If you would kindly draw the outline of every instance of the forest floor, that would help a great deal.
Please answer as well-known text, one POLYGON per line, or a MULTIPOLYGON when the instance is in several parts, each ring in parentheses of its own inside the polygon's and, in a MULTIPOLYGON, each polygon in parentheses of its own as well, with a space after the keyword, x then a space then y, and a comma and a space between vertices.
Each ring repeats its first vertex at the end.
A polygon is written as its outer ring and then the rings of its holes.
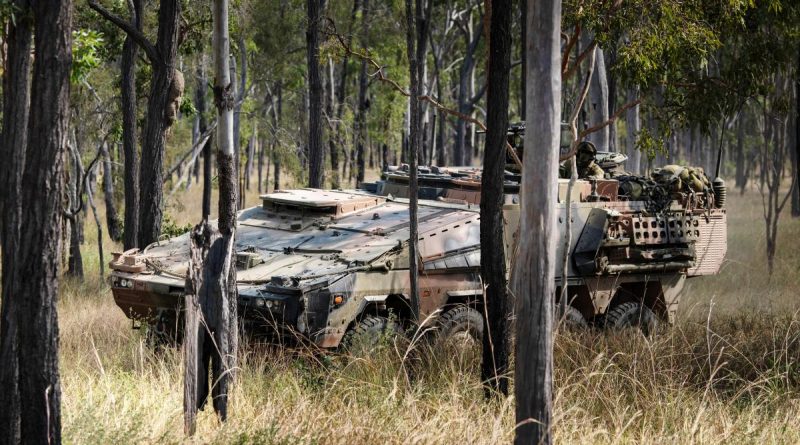
MULTIPOLYGON (((800 304, 800 221, 783 214, 774 276, 770 277, 766 270, 761 199, 755 190, 742 195, 731 191, 729 210, 729 248, 726 262, 719 276, 693 279, 687 284, 676 326, 649 340, 635 333, 561 332, 555 342, 555 381, 554 436, 557 443, 800 443, 800 304)), ((445 357, 424 353, 412 364, 403 361, 404 352, 387 345, 370 357, 352 358, 340 355, 315 356, 306 352, 259 345, 244 346, 228 422, 221 425, 207 408, 199 417, 196 443, 459 443, 510 443, 514 427, 514 398, 485 399, 479 379, 479 357, 475 352, 445 357), (409 382, 405 369, 414 366, 414 382, 409 382)), ((64 437, 66 442, 84 444, 183 443, 181 354, 176 349, 155 353, 149 349, 141 332, 131 330, 131 323, 115 305, 107 284, 99 277, 95 227, 86 224, 85 282, 64 281, 59 305, 64 437)), ((173 198, 167 212, 177 224, 196 223, 199 219, 199 192, 197 187, 173 198)), ((257 205, 257 193, 251 192, 247 205, 257 205)), ((119 248, 107 241, 106 252, 119 248)))

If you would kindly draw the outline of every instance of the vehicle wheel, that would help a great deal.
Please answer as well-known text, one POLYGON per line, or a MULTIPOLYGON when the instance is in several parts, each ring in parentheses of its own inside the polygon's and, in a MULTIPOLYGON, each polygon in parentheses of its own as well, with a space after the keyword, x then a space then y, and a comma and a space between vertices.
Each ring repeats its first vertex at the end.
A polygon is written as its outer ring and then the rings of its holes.
POLYGON ((482 315, 475 309, 465 306, 458 306, 445 311, 439 318, 437 322, 437 343, 441 346, 449 346, 464 350, 481 346, 484 328, 482 315))
POLYGON ((604 327, 611 329, 623 329, 633 327, 638 327, 647 337, 656 331, 659 323, 658 319, 651 309, 637 302, 627 302, 615 306, 606 313, 604 321, 604 327))
POLYGON ((579 330, 588 327, 587 321, 581 312, 576 308, 570 305, 566 305, 566 311, 564 311, 563 306, 557 302, 556 303, 557 308, 556 313, 557 316, 556 323, 562 322, 561 326, 571 330, 579 330))
POLYGON ((371 350, 378 346, 383 341, 392 339, 403 334, 401 326, 395 321, 386 317, 385 316, 368 316, 356 323, 354 327, 345 334, 342 342, 346 348, 350 349, 355 348, 366 350, 371 350))

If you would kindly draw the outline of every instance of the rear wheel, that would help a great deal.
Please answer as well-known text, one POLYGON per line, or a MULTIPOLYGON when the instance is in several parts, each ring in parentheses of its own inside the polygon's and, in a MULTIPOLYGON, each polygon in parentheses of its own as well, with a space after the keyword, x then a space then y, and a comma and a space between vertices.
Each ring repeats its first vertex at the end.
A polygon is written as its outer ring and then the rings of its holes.
POLYGON ((651 335, 657 330, 659 323, 658 319, 651 309, 637 302, 626 302, 613 307, 605 314, 604 325, 607 329, 617 329, 615 330, 637 327, 646 335, 651 335))
POLYGON ((437 322, 437 344, 443 346, 454 347, 463 350, 469 349, 480 346, 482 341, 484 327, 483 322, 483 317, 476 309, 465 306, 458 306, 445 311, 439 318, 437 322))

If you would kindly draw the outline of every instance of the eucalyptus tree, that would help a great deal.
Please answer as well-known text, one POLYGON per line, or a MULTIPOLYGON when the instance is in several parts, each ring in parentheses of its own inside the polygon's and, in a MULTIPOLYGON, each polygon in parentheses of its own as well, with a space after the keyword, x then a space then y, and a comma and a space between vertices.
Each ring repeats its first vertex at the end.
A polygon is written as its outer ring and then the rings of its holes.
POLYGON ((516 335, 517 343, 515 356, 516 444, 538 443, 551 444, 552 380, 552 347, 553 305, 555 294, 555 278, 557 226, 557 176, 560 140, 561 104, 561 57, 560 46, 561 0, 528 0, 527 20, 528 40, 525 45, 528 72, 526 80, 526 129, 520 198, 521 202, 520 229, 519 252, 514 265, 512 285, 516 300, 516 335))
POLYGON ((194 434, 197 410, 203 407, 209 392, 208 384, 211 378, 211 393, 214 410, 223 422, 228 418, 228 400, 235 373, 238 345, 236 272, 234 247, 238 202, 237 192, 238 186, 234 144, 234 105, 236 98, 233 92, 230 64, 229 11, 228 0, 214 0, 212 8, 213 16, 214 101, 217 109, 217 166, 219 175, 218 234, 205 218, 192 232, 190 262, 186 282, 185 348, 184 409, 185 430, 188 435, 194 434))
POLYGON ((307 20, 306 45, 308 68, 309 119, 308 156, 309 175, 308 180, 309 187, 316 188, 322 187, 324 183, 324 163, 325 159, 322 141, 323 134, 322 129, 322 85, 319 62, 319 29, 321 20, 322 0, 307 0, 307 20))
MULTIPOLYGON (((158 30, 156 43, 150 41, 141 30, 129 21, 125 20, 114 14, 94 0, 88 0, 89 6, 126 33, 144 52, 151 66, 150 90, 142 143, 142 153, 139 186, 140 197, 139 222, 137 241, 139 246, 144 247, 157 240, 160 234, 163 215, 163 164, 168 129, 172 126, 177 115, 177 109, 183 90, 183 74, 177 70, 177 50, 180 43, 181 25, 181 0, 160 0, 158 14, 158 30)), ((128 107, 123 113, 131 113, 128 107)))
POLYGON ((17 156, 14 162, 19 170, 3 187, 5 202, 19 202, 8 207, 14 213, 8 220, 15 225, 3 228, 3 324, 0 334, 0 357, 4 370, 0 374, 4 404, 0 427, 0 443, 61 443, 61 393, 58 363, 58 342, 59 334, 57 316, 58 277, 62 220, 63 164, 62 152, 66 145, 69 117, 72 34, 72 1, 38 1, 16 2, 18 20, 12 20, 12 37, 9 47, 9 64, 20 71, 4 75, 4 93, 23 102, 4 105, 4 111, 11 111, 11 116, 4 113, 3 152, 17 156), (37 49, 31 67, 30 50, 33 46, 37 49), (12 142, 23 145, 11 147, 12 142))
POLYGON ((0 366, 0 407, 0 443, 18 443, 20 439, 20 401, 19 374, 17 306, 21 304, 22 295, 16 292, 13 287, 19 279, 15 277, 15 260, 21 249, 19 236, 22 207, 20 197, 28 134, 28 120, 30 109, 30 83, 32 59, 30 55, 33 44, 33 20, 29 0, 16 0, 12 3, 18 14, 8 25, 6 39, 6 68, 3 72, 3 88, 2 143, 0 147, 4 161, 0 166, 0 219, 2 223, 0 230, 0 247, 2 251, 2 305, 0 312, 0 358, 4 366, 0 366))
POLYGON ((485 298, 483 352, 481 379, 490 387, 504 394, 508 393, 508 375, 510 344, 509 321, 511 313, 511 304, 507 291, 503 233, 504 176, 506 156, 511 58, 511 22, 512 0, 494 0, 489 2, 491 9, 485 13, 490 15, 489 53, 487 80, 487 128, 483 162, 480 209, 482 216, 480 220, 481 248, 481 272, 485 285, 485 298))

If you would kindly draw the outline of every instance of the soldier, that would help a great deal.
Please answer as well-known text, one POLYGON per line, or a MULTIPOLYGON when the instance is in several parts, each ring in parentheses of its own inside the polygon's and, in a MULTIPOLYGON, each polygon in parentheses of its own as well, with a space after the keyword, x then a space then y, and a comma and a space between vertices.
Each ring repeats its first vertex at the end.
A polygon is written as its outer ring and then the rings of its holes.
MULTIPOLYGON (((584 141, 579 144, 576 155, 577 170, 579 179, 605 179, 605 171, 595 162, 597 152, 596 147, 590 141, 584 141)), ((570 164, 568 160, 560 165, 559 173, 559 177, 563 179, 569 179, 571 176, 570 164)))

